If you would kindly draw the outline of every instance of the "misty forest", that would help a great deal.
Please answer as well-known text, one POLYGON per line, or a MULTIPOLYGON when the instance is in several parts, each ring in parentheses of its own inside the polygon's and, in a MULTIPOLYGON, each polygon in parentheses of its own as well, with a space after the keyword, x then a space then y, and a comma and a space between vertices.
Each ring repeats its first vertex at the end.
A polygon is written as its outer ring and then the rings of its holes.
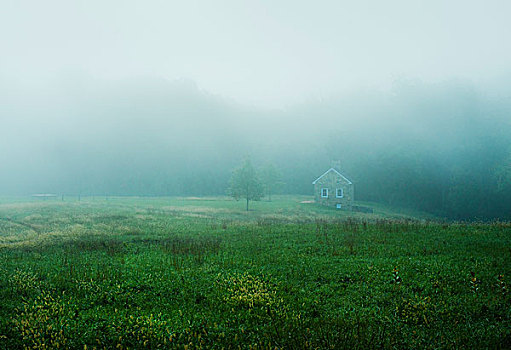
POLYGON ((206 196, 226 194, 232 170, 248 155, 262 170, 271 164, 280 171, 282 182, 275 190, 282 194, 312 195, 311 182, 336 160, 340 161, 343 171, 355 181, 357 199, 417 209, 453 220, 482 220, 509 219, 511 214, 511 101, 507 98, 489 98, 469 83, 456 81, 434 84, 407 81, 396 83, 391 92, 364 91, 334 99, 295 106, 285 111, 244 108, 199 90, 193 83, 146 79, 121 81, 109 84, 99 81, 74 81, 61 89, 35 97, 28 90, 5 88, 1 105, 3 118, 1 163, 4 170, 0 184, 2 193, 12 195, 28 195, 42 192, 68 195, 107 196, 206 196))
POLYGON ((0 349, 406 349, 511 348, 511 92, 511 49, 507 43, 509 3, 493 0, 486 6, 474 2, 394 1, 384 5, 373 2, 321 1, 315 4, 229 1, 216 5, 203 1, 82 3, 53 0, 46 4, 31 1, 9 2, 0 13, 0 337, 0 349))

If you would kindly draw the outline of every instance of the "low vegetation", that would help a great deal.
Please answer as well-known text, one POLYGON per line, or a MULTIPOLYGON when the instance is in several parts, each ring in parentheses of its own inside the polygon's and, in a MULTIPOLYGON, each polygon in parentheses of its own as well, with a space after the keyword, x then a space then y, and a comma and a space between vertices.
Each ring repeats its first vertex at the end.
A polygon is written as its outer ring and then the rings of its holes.
POLYGON ((375 213, 347 213, 306 203, 306 197, 277 197, 271 202, 256 202, 248 213, 243 204, 223 198, 141 199, 131 198, 83 199, 79 202, 17 202, 5 199, 0 203, 0 348, 77 349, 101 349, 172 348, 189 349, 222 348, 230 349, 319 348, 507 348, 511 346, 511 297, 509 290, 511 279, 511 224, 506 222, 468 224, 444 221, 416 213, 403 213, 383 207, 371 206, 375 213))

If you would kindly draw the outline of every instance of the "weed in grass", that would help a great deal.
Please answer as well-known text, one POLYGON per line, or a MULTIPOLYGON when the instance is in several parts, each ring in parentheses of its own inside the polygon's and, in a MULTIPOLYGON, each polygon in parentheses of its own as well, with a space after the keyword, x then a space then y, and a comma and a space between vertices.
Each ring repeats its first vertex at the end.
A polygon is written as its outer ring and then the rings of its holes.
POLYGON ((412 298, 408 298, 402 299, 402 302, 396 307, 396 311, 401 321, 405 323, 410 323, 416 325, 429 325, 432 321, 432 319, 434 312, 430 297, 421 297, 416 295, 412 298))
POLYGON ((506 297, 508 293, 508 289, 506 281, 504 280, 504 276, 503 274, 499 274, 497 278, 497 282, 496 285, 497 289, 503 297, 506 297))
POLYGON ((480 281, 476 276, 475 272, 471 271, 470 274, 471 274, 470 283, 470 288, 473 294, 477 294, 478 290, 479 292, 480 281))
POLYGON ((33 302, 25 302, 22 308, 19 312, 13 319, 13 324, 23 340, 24 348, 45 349, 53 349, 66 348, 69 341, 70 320, 73 318, 74 312, 69 305, 60 298, 52 295, 48 291, 43 291, 33 302))
POLYGON ((109 347, 115 344, 114 348, 121 349, 141 349, 139 348, 155 349, 172 343, 174 335, 170 330, 167 322, 161 313, 157 315, 150 314, 148 315, 135 315, 114 313, 115 320, 110 327, 110 332, 111 336, 104 345, 101 341, 97 344, 100 348, 104 346, 109 347))
POLYGON ((350 217, 342 221, 342 226, 344 230, 344 231, 349 232, 355 233, 358 232, 360 225, 360 221, 357 219, 350 217))
POLYGON ((119 254, 125 253, 126 249, 124 242, 117 239, 112 238, 105 236, 82 236, 75 239, 64 242, 61 246, 65 251, 72 252, 76 252, 99 251, 104 252, 111 256, 119 254))
POLYGON ((397 266, 393 268, 392 275, 391 283, 398 285, 402 283, 402 280, 400 276, 399 275, 399 270, 397 266))
POLYGON ((218 281, 219 286, 224 289, 226 293, 223 297, 223 301, 234 307, 240 307, 250 309, 258 308, 269 309, 277 308, 281 302, 276 295, 276 291, 272 289, 268 283, 261 279, 248 273, 238 274, 230 274, 224 277, 220 276, 221 277, 218 281))
POLYGON ((344 235, 344 242, 346 247, 348 248, 350 255, 354 255, 356 254, 355 249, 357 238, 355 234, 351 233, 344 235))
POLYGON ((198 236, 200 237, 173 237, 165 239, 161 243, 162 248, 165 252, 177 255, 189 255, 202 256, 208 253, 217 253, 220 249, 221 243, 221 239, 216 237, 198 236))
POLYGON ((26 297, 32 294, 41 288, 41 285, 38 277, 31 269, 27 269, 23 270, 18 268, 8 277, 8 282, 13 292, 22 296, 26 297))

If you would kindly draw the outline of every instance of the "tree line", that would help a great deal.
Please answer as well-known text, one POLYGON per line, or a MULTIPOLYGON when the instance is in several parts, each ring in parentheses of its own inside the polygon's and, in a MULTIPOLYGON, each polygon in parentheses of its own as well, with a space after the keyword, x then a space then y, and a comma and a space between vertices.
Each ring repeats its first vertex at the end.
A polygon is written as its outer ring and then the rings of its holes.
POLYGON ((307 103, 284 110, 262 110, 241 107, 192 89, 158 83, 135 83, 116 86, 77 89, 77 95, 67 100, 35 99, 22 95, 0 100, 2 123, 0 132, 0 195, 44 193, 94 195, 195 196, 224 195, 234 187, 230 177, 248 154, 262 184, 267 183, 267 192, 274 193, 312 195, 312 181, 328 169, 332 160, 340 160, 342 173, 355 183, 355 199, 415 208, 456 220, 474 220, 511 219, 511 99, 508 92, 492 98, 465 82, 430 84, 404 82, 396 85, 391 92, 365 91, 307 103), (274 185, 263 180, 276 171, 279 179, 274 185), (16 101, 27 102, 18 106, 16 101), (273 170, 266 165, 273 164, 273 170))

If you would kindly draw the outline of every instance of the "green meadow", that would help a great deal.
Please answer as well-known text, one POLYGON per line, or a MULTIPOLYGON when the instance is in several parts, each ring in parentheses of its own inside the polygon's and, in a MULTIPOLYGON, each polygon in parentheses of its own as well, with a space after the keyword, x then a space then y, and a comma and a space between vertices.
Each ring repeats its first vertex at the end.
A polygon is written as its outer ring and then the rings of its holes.
POLYGON ((281 196, 271 201, 252 202, 247 213, 243 203, 224 198, 114 198, 96 197, 43 200, 0 198, 0 348, 11 349, 223 349, 322 349, 511 348, 511 222, 471 223, 450 222, 424 214, 368 203, 358 203, 373 209, 373 213, 342 212, 310 203, 311 197, 281 196))

